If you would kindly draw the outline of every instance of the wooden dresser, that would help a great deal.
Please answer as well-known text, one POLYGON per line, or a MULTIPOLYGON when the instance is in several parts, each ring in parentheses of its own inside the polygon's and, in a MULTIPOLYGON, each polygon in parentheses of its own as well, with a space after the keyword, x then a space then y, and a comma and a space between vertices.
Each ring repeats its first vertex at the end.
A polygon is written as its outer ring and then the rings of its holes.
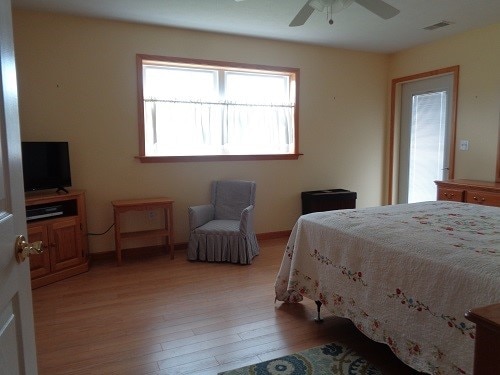
POLYGON ((437 196, 437 200, 447 200, 481 204, 492 206, 500 207, 500 183, 473 180, 459 179, 454 180, 435 181, 438 189, 437 196))

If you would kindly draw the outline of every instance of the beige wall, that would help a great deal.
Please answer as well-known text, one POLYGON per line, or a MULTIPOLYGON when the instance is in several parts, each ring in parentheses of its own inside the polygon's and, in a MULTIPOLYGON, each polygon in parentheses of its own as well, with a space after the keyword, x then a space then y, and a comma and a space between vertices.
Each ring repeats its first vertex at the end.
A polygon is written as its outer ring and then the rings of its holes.
POLYGON ((457 122, 457 136, 455 174, 455 178, 466 178, 490 181, 494 181, 495 175, 497 146, 499 137, 500 107, 500 23, 483 29, 475 30, 395 54, 390 58, 390 79, 397 78, 445 67, 460 65, 460 71, 457 122), (459 151, 458 146, 460 140, 469 140, 469 151, 459 151))
MULTIPOLYGON (((102 232, 113 222, 110 200, 139 197, 169 196, 175 199, 174 212, 176 243, 186 242, 188 235, 187 206, 208 202, 210 181, 217 179, 251 179, 257 181, 256 228, 258 234, 290 230, 300 213, 300 191, 343 187, 358 193, 357 207, 380 205, 383 199, 384 147, 389 57, 382 54, 367 53, 304 45, 84 18, 18 11, 14 13, 15 44, 18 69, 20 116, 22 140, 61 140, 70 142, 73 188, 87 191, 88 226, 91 232, 102 232), (138 154, 135 53, 154 54, 295 67, 301 68, 300 105, 300 151, 305 154, 296 161, 199 162, 189 163, 142 164, 133 158, 138 154)), ((114 250, 113 233, 90 238, 91 253, 114 250)), ((125 228, 152 221, 145 215, 135 215, 125 219, 125 228)), ((125 247, 150 244, 130 244, 125 247)))
MULTIPOLYGON (((70 142, 73 183, 75 189, 86 189, 89 231, 101 232, 113 223, 110 200, 139 197, 170 196, 175 199, 175 234, 177 243, 186 242, 188 235, 187 206, 209 202, 209 182, 215 179, 251 179, 257 181, 256 228, 258 234, 290 230, 300 213, 300 191, 343 187, 358 193, 357 207, 364 207, 384 204, 386 163, 384 156, 388 133, 388 89, 391 79, 460 64, 460 77, 457 138, 470 140, 470 151, 457 151, 455 177, 494 180, 496 150, 499 134, 500 74, 500 24, 473 31, 391 55, 386 55, 182 30, 16 10, 14 14, 14 29, 18 70, 21 129, 23 140, 62 140, 70 142), (301 68, 300 105, 300 151, 305 154, 296 161, 267 161, 142 164, 134 159, 138 152, 135 53, 142 53, 296 67, 301 68)), ((113 233, 90 238, 91 253, 114 250, 113 233)), ((153 224, 157 221, 146 214, 126 217, 124 228, 153 224)), ((148 245, 142 241, 128 246, 148 245)))

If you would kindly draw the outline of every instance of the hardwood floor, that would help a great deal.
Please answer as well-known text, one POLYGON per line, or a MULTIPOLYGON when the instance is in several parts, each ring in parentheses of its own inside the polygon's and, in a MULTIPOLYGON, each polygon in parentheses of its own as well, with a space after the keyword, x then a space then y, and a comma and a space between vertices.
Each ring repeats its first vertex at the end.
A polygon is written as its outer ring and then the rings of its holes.
POLYGON ((212 374, 273 358, 337 340, 345 343, 361 353, 388 374, 417 374, 396 359, 385 345, 373 343, 357 331, 349 321, 331 316, 323 309, 324 323, 314 323, 315 305, 311 300, 297 304, 284 304, 274 301, 274 283, 286 242, 284 238, 261 241, 261 253, 250 266, 212 263, 188 262, 183 251, 176 252, 174 261, 163 254, 137 258, 125 257, 122 267, 116 267, 114 260, 101 260, 92 264, 89 272, 34 290, 33 298, 39 369, 40 375, 71 374, 145 374, 152 375, 169 374, 212 374))

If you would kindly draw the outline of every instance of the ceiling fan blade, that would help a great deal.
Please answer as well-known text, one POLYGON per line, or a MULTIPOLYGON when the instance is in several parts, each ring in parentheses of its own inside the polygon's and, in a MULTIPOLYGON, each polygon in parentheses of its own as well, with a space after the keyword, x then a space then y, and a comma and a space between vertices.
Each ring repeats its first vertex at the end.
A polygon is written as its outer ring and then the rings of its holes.
POLYGON ((308 19, 314 11, 314 8, 313 8, 309 5, 310 1, 307 1, 306 3, 297 14, 294 18, 289 25, 291 27, 300 26, 304 24, 308 19))
POLYGON ((384 19, 389 19, 395 16, 400 13, 400 11, 382 0, 353 0, 357 3, 373 13, 384 19))

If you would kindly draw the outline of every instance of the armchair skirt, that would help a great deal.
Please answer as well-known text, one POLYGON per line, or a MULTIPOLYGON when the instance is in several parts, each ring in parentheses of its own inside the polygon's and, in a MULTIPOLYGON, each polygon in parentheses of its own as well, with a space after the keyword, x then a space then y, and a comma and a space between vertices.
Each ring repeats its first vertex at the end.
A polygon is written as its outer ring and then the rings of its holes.
POLYGON ((196 229, 191 233, 190 238, 188 252, 188 259, 213 262, 227 262, 245 264, 251 264, 253 258, 260 253, 255 233, 248 235, 242 235, 239 230, 239 222, 231 220, 214 220, 196 229))

